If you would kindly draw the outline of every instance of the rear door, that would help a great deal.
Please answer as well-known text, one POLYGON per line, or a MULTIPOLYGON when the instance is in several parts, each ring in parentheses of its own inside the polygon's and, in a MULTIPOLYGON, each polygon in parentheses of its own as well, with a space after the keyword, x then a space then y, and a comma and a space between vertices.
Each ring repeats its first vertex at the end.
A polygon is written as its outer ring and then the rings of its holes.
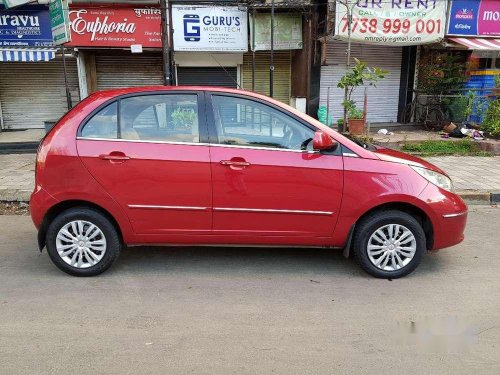
POLYGON ((212 203, 211 171, 209 161, 209 148, 206 142, 207 132, 205 117, 201 104, 203 97, 201 93, 193 92, 163 92, 123 97, 103 108, 87 121, 80 130, 77 142, 79 154, 83 162, 95 178, 113 198, 117 200, 128 214, 135 232, 141 234, 206 234, 210 232, 212 223, 211 211, 212 203))
POLYGON ((293 237, 317 238, 319 243, 332 235, 339 212, 343 187, 343 160, 338 151, 323 153, 312 151, 312 139, 315 129, 277 107, 247 96, 212 93, 207 103, 211 111, 207 111, 211 132, 211 163, 213 183, 213 224, 214 234, 272 236, 286 237, 280 243, 294 243, 293 237))

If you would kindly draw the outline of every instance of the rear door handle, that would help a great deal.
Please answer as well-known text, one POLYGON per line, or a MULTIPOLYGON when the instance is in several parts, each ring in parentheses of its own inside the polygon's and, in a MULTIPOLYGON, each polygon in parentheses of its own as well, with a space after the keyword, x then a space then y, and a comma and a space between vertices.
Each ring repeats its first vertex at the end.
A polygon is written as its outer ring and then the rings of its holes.
POLYGON ((230 166, 244 167, 252 165, 249 162, 243 161, 222 160, 221 160, 220 163, 221 165, 230 166))
POLYGON ((99 158, 103 160, 116 161, 126 161, 130 159, 130 157, 126 156, 124 153, 120 152, 112 152, 108 154, 103 154, 99 155, 99 158))

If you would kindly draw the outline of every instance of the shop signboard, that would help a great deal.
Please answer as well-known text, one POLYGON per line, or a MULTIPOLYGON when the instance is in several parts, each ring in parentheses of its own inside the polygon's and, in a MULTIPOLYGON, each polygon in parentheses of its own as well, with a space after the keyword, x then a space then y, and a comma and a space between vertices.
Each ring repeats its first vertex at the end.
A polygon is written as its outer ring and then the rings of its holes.
MULTIPOLYGON (((352 21, 350 26, 351 34, 351 41, 365 43, 403 46, 408 45, 417 45, 437 42, 444 38, 446 23, 447 2, 442 0, 345 0, 352 12, 352 21)), ((347 17, 347 8, 342 2, 336 1, 336 30, 335 34, 338 39, 347 40, 349 32, 349 23, 347 17)))
POLYGON ((71 42, 67 44, 71 46, 92 47, 123 47, 130 48, 131 45, 140 45, 144 48, 161 48, 161 12, 159 8, 155 7, 140 7, 116 6, 111 7, 94 5, 95 6, 72 6, 69 13, 71 24, 71 42))
POLYGON ((35 5, 22 7, 11 10, 6 10, 0 11, 0 46, 5 47, 44 47, 53 46, 50 18, 48 8, 42 5, 35 5))
POLYGON ((452 0, 450 8, 447 35, 464 36, 478 36, 489 37, 500 36, 500 1, 496 0, 452 0))
MULTIPOLYGON (((302 16, 299 14, 285 14, 279 13, 275 15, 274 26, 273 48, 276 50, 302 49, 303 44, 302 35, 302 16)), ((251 42, 253 51, 267 50, 271 50, 271 17, 269 13, 257 13, 250 17, 251 42)))
POLYGON ((68 0, 51 0, 49 4, 49 12, 51 21, 51 25, 53 40, 55 45, 65 44, 71 40, 71 35, 69 27, 69 15, 68 0))
POLYGON ((173 5, 172 8, 174 51, 194 51, 233 52, 245 52, 248 50, 247 13, 246 9, 234 6, 207 6, 185 5, 173 5))

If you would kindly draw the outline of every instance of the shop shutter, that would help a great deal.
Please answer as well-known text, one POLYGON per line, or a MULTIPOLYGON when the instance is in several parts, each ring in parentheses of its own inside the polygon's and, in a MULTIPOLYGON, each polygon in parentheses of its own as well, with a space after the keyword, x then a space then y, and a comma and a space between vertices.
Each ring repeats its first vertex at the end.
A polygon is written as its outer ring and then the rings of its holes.
MULTIPOLYGON (((291 89, 291 51, 280 51, 274 53, 274 64, 275 68, 273 77, 274 87, 274 98, 289 105, 291 89)), ((270 51, 262 51, 255 54, 255 91, 262 94, 269 95, 269 90, 270 86, 269 81, 270 75, 269 71, 270 61, 270 51)), ((242 72, 242 87, 247 90, 252 91, 252 52, 244 54, 242 72)))
POLYGON ((237 88, 238 77, 237 76, 237 68, 235 67, 177 67, 177 79, 179 85, 197 85, 220 86, 224 87, 237 88))
POLYGON ((99 90, 128 87, 162 85, 163 81, 162 60, 161 54, 142 55, 122 54, 120 55, 96 54, 96 64, 97 86, 99 90))
MULTIPOLYGON (((368 87, 368 112, 367 120, 371 122, 397 122, 402 52, 402 47, 379 46, 352 44, 351 55, 365 62, 372 67, 379 67, 390 72, 385 78, 377 83, 376 87, 368 87)), ((328 43, 327 52, 327 66, 321 66, 320 105, 327 106, 327 91, 330 86, 330 113, 335 121, 343 116, 343 109, 342 104, 344 97, 344 90, 337 87, 339 80, 345 73, 346 51, 347 43, 334 41, 328 43)), ((356 101, 359 108, 363 107, 364 90, 362 86, 354 91, 352 98, 356 101)))
MULTIPOLYGON (((54 61, 30 63, 24 62, 16 62, 0 63, 0 105, 4 129, 15 129, 44 128, 44 121, 56 121, 67 112, 67 104, 62 57, 58 56, 54 61)), ((74 105, 79 102, 79 92, 77 66, 75 58, 66 59, 68 82, 72 99, 74 105)))

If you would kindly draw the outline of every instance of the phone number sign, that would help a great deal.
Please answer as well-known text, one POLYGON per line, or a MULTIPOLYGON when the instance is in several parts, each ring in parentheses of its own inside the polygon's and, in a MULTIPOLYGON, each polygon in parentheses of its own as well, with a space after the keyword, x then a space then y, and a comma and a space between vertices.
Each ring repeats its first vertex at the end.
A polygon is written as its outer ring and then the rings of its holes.
MULTIPOLYGON (((356 42, 391 45, 417 45, 437 42, 444 38, 446 26, 446 1, 438 0, 364 0, 354 1, 347 1, 352 12, 352 20, 350 24, 351 40, 356 42)), ((343 4, 337 1, 336 10, 336 38, 343 40, 347 40, 349 36, 348 8, 343 4)))

